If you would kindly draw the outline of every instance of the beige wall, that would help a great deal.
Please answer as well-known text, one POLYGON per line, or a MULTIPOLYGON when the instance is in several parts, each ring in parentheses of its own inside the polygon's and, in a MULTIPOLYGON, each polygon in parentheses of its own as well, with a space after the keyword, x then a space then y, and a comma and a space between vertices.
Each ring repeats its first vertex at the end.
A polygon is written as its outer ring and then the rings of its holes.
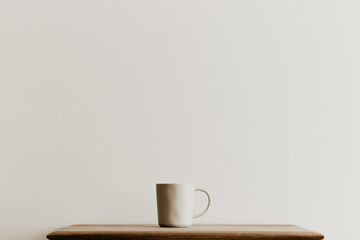
MULTIPOLYGON (((155 182, 191 182, 208 190, 213 198, 210 212, 195 223, 293 223, 324 233, 328 240, 358 240, 360 223, 359 160, 360 130, 359 97, 360 81, 360 5, 358 1, 309 0, 181 1, 39 0, 10 1, 0 0, 0 240, 43 240, 48 232, 75 223, 156 223, 155 182)), ((197 211, 205 200, 199 193, 197 211)))

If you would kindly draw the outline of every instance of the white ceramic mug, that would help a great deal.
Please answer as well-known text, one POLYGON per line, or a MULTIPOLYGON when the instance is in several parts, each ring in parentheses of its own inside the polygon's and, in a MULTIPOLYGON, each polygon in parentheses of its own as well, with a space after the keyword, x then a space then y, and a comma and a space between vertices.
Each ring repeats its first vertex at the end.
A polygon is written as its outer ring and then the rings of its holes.
POLYGON ((195 188, 194 184, 156 184, 157 202, 158 218, 158 222, 161 227, 190 227, 192 224, 192 219, 197 218, 202 216, 206 213, 209 208, 210 204, 210 195, 204 190, 199 188, 195 188), (199 191, 203 192, 207 195, 208 199, 208 203, 206 209, 202 213, 193 215, 194 207, 194 195, 195 191, 199 191))

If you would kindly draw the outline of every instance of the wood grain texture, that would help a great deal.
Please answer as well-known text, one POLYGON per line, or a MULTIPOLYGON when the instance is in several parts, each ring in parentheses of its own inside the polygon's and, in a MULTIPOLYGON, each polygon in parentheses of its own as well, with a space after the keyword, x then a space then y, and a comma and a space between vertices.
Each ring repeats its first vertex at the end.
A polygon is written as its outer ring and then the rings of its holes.
POLYGON ((51 240, 103 240, 107 239, 116 240, 193 240, 197 239, 204 240, 220 240, 224 239, 233 240, 306 240, 319 240, 325 237, 318 233, 310 231, 294 225, 223 225, 216 224, 212 225, 194 225, 189 228, 161 228, 157 225, 136 224, 132 225, 127 225, 74 225, 58 230, 47 235, 47 238, 51 240))

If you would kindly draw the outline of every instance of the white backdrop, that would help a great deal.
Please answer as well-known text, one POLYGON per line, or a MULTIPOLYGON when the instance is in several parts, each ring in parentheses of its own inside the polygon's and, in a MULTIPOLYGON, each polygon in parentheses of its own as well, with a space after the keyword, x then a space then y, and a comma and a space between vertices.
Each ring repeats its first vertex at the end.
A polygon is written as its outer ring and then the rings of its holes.
MULTIPOLYGON (((47 233, 70 224, 83 223, 156 223, 155 182, 190 182, 209 191, 213 201, 209 213, 194 223, 292 223, 323 233, 328 240, 358 240, 360 223, 360 163, 359 91, 360 87, 360 5, 359 1, 329 0, 300 1, 284 0, 204 1, 36 0, 12 1, 0 0, 0 240, 44 240, 47 233)), ((205 197, 198 194, 197 211, 201 210, 205 197)))

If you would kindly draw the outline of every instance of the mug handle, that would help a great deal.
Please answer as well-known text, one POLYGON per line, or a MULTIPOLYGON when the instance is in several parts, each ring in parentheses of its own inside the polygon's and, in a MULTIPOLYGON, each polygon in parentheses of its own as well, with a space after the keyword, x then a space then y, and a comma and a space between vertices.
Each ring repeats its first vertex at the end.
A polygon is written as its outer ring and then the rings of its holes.
POLYGON ((195 191, 199 191, 205 193, 207 195, 208 199, 208 203, 206 208, 203 212, 199 214, 196 214, 192 217, 194 218, 198 218, 202 216, 208 211, 210 204, 210 197, 209 193, 202 189, 198 188, 196 189, 195 190, 195 191))

